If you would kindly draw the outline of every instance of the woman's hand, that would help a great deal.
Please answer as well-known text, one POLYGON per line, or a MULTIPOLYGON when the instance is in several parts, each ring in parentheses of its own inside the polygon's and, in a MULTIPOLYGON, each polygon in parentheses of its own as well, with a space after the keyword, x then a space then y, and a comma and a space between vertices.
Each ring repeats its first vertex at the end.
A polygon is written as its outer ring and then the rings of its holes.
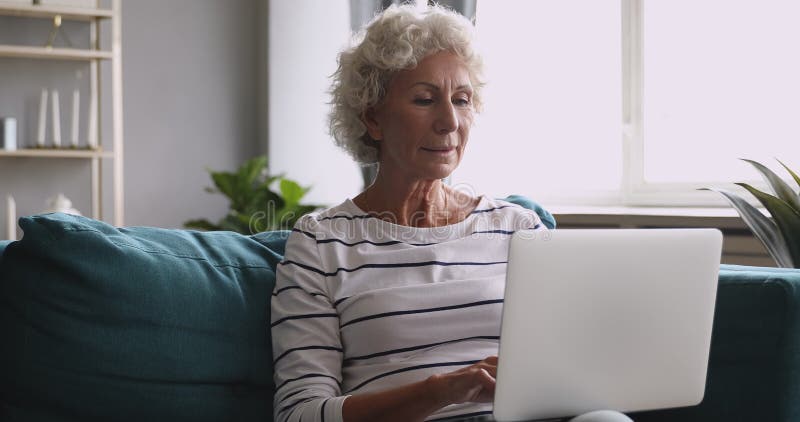
POLYGON ((470 366, 448 373, 435 375, 429 378, 428 382, 432 384, 434 393, 438 395, 442 403, 451 404, 470 402, 492 402, 494 397, 496 373, 498 360, 497 356, 491 356, 470 366))
POLYGON ((422 421, 429 415, 442 408, 451 404, 470 402, 493 402, 497 362, 497 356, 490 356, 482 361, 467 367, 448 373, 434 375, 422 381, 388 390, 372 393, 359 394, 347 397, 343 404, 343 419, 347 422, 373 421, 394 422, 422 421))

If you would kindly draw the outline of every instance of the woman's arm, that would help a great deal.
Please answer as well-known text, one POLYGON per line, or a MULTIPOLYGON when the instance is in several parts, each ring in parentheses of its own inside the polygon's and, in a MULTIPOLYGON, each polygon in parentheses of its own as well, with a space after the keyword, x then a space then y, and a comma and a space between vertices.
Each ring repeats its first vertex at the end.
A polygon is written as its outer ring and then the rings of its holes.
POLYGON ((421 421, 426 417, 447 405, 468 402, 491 402, 493 399, 496 373, 497 357, 493 356, 480 362, 453 372, 431 376, 423 381, 384 391, 350 396, 343 402, 343 422, 380 421, 394 422, 421 421))
POLYGON ((342 395, 340 385, 342 377, 341 370, 343 348, 341 342, 338 313, 330 301, 315 238, 304 234, 316 232, 315 221, 312 216, 303 216, 295 227, 302 231, 292 233, 287 241, 285 258, 276 269, 276 284, 273 294, 271 308, 271 324, 275 389, 274 398, 274 421, 279 422, 341 421, 341 403, 346 399, 342 395))

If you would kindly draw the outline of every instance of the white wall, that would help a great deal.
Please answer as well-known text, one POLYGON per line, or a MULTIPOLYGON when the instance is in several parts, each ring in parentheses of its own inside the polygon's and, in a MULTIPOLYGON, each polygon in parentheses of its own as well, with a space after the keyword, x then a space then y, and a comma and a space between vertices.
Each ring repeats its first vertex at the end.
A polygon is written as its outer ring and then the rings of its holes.
POLYGON ((126 181, 126 225, 152 225, 180 228, 187 219, 205 218, 215 222, 228 211, 228 200, 221 195, 204 193, 204 187, 213 185, 207 169, 232 171, 251 156, 259 153, 257 127, 257 32, 257 0, 239 0, 222 2, 217 0, 138 0, 123 3, 123 44, 126 181))
POLYGON ((330 76, 336 69, 336 54, 346 46, 350 35, 348 0, 302 0, 292 1, 270 0, 269 5, 268 61, 270 65, 269 74, 268 114, 269 118, 269 159, 271 173, 285 172, 286 176, 305 186, 314 186, 304 201, 334 206, 345 198, 357 195, 362 186, 359 168, 351 158, 336 146, 328 132, 326 118, 328 111, 330 76))

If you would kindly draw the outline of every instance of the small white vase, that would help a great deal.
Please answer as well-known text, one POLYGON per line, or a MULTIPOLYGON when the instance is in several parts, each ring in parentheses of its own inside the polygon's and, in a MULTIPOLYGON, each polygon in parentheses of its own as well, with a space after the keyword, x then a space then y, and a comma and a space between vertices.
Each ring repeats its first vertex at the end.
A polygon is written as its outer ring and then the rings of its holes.
POLYGON ((75 215, 81 216, 82 214, 77 210, 72 207, 72 202, 66 196, 60 193, 55 197, 48 199, 46 203, 48 208, 45 212, 49 213, 54 212, 58 212, 75 215))

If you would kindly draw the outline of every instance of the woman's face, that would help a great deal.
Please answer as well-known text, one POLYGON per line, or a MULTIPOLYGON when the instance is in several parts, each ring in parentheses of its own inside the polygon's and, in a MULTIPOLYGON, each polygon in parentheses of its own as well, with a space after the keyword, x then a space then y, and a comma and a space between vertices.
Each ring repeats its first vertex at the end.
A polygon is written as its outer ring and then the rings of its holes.
POLYGON ((449 176, 461 161, 474 117, 472 98, 473 91, 467 67, 455 54, 444 51, 427 56, 413 69, 398 72, 389 83, 384 101, 376 107, 365 114, 364 119, 370 135, 380 143, 380 172, 411 180, 426 179, 439 179, 449 176))

